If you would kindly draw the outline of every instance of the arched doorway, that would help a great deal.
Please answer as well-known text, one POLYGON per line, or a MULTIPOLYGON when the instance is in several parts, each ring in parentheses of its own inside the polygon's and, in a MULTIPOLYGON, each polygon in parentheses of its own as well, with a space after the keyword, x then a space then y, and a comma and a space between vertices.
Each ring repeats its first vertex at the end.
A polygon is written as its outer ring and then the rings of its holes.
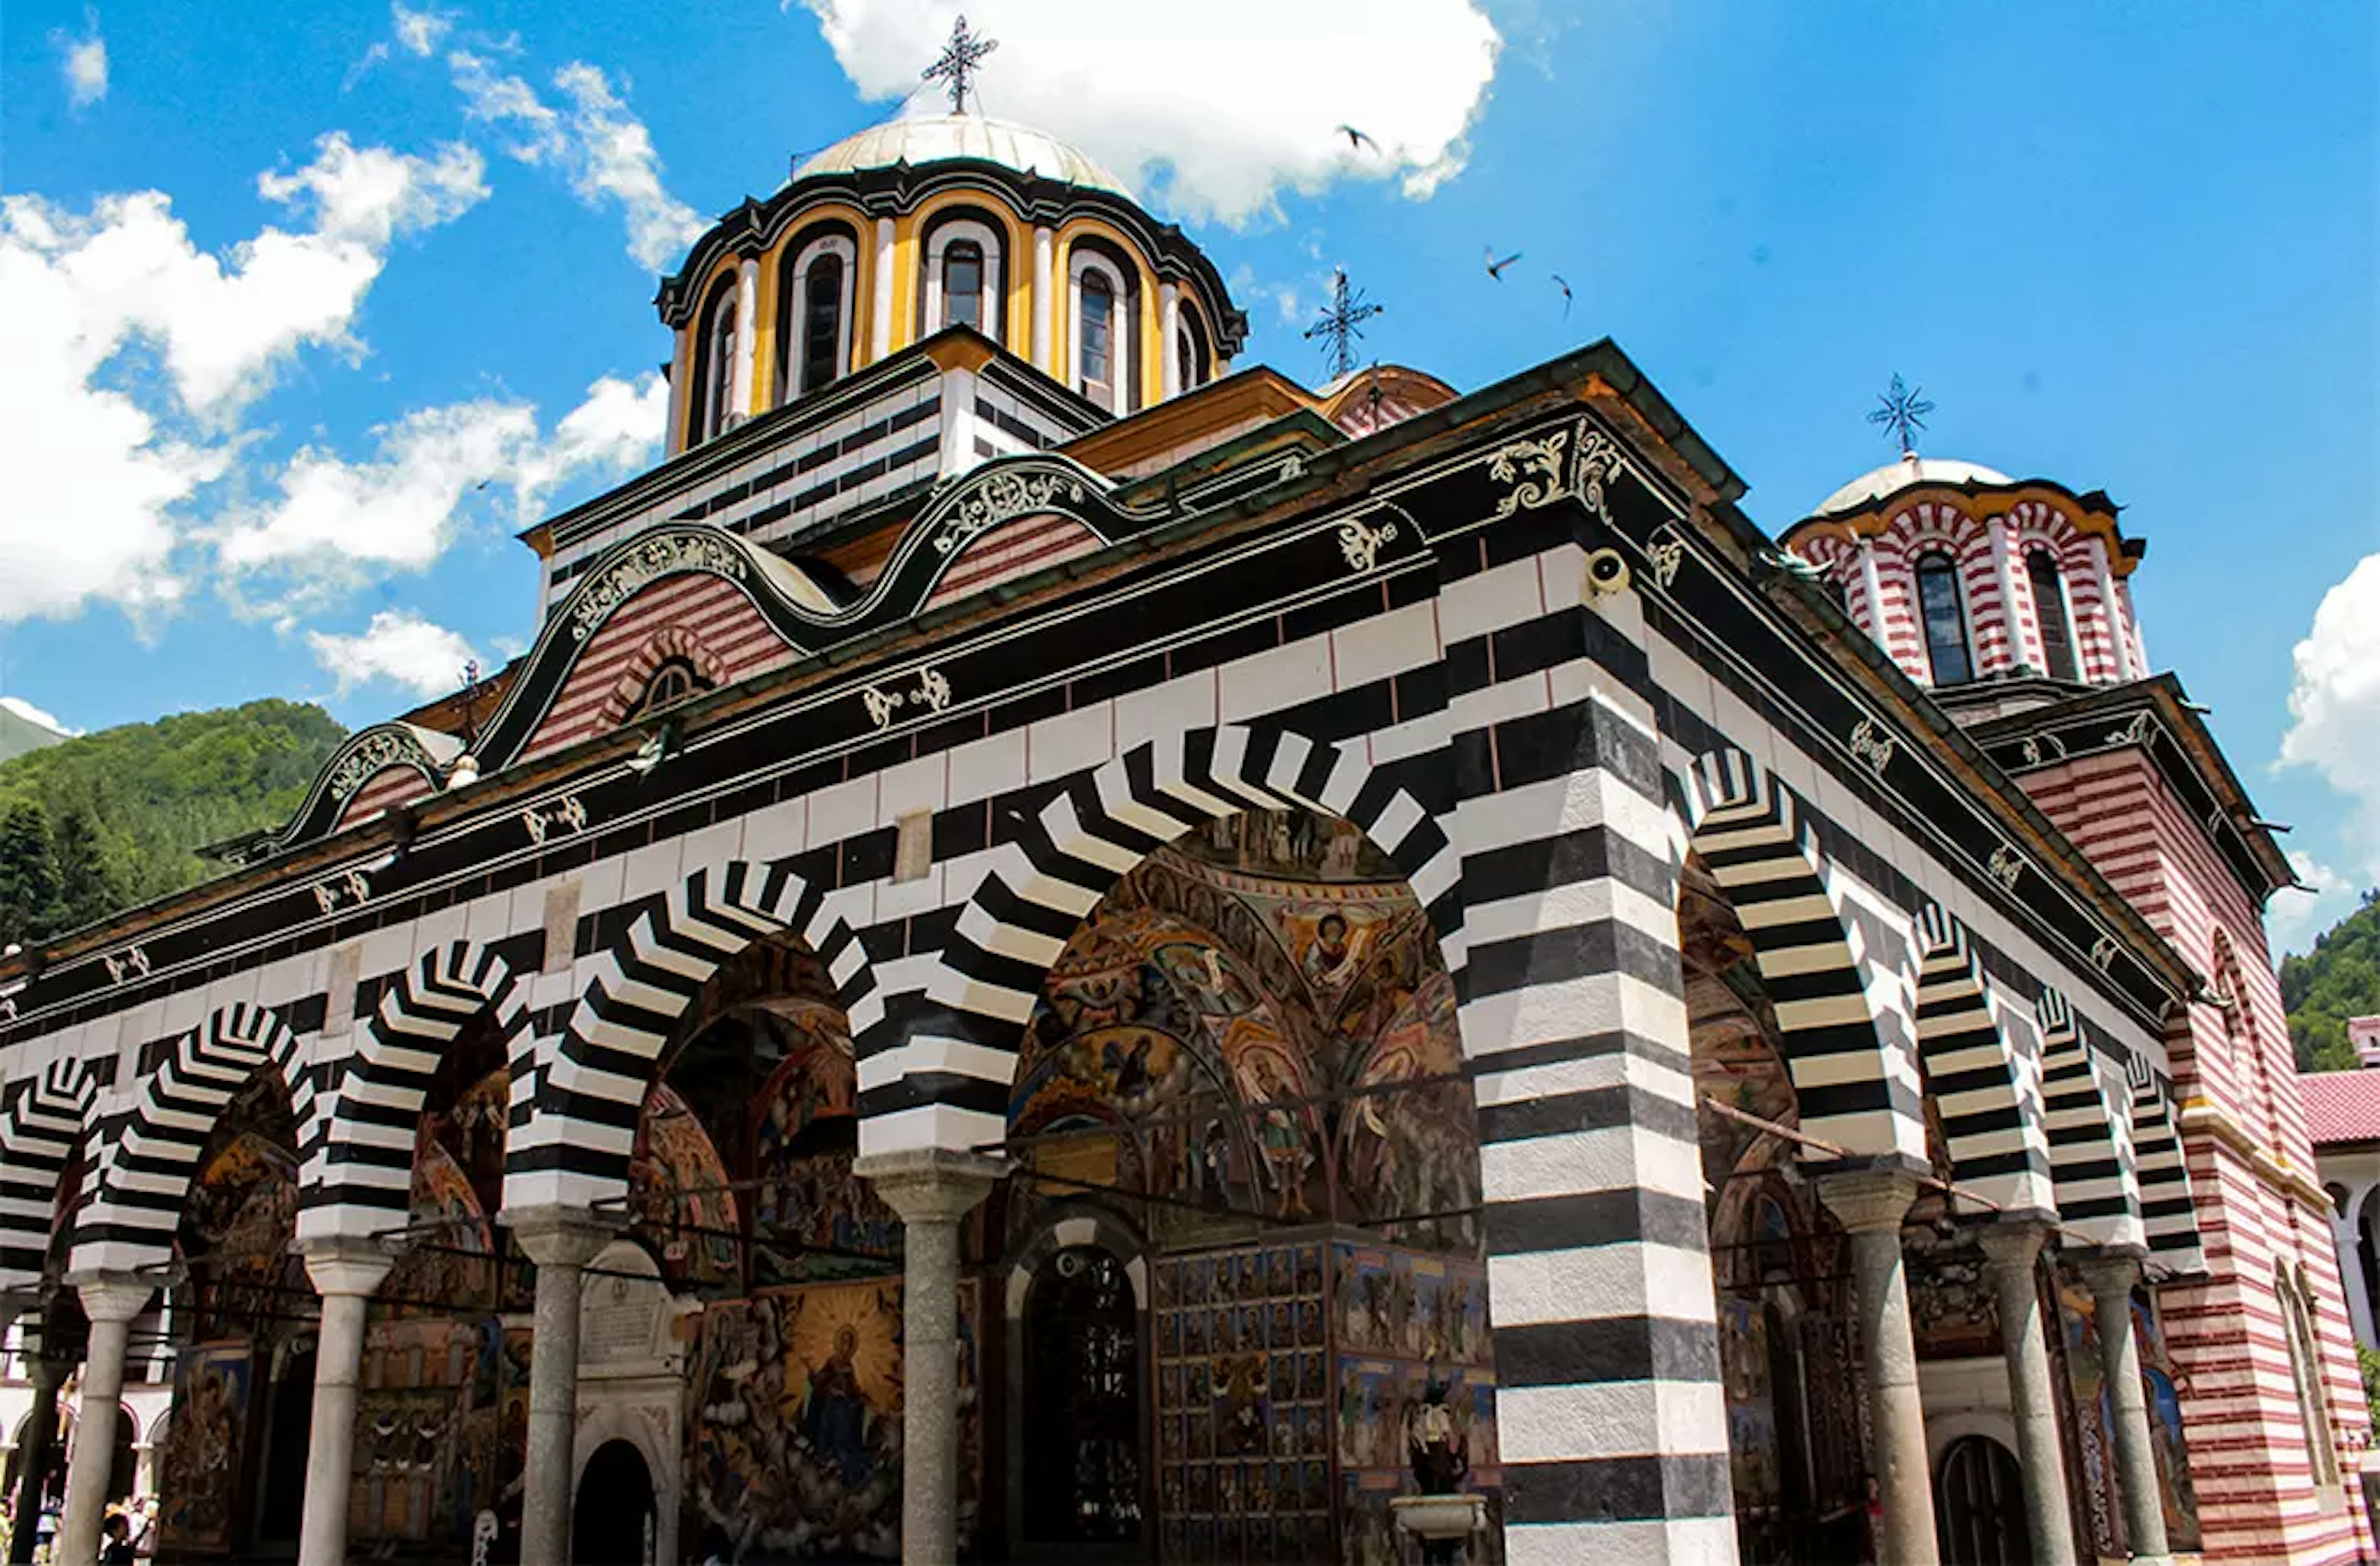
POLYGON ((1024 1538, 1034 1544, 1116 1543, 1140 1538, 1143 1528, 1142 1410, 1138 1319, 1135 1297, 1122 1260, 1101 1247, 1084 1245, 1062 1248, 1044 1262, 1028 1291, 1024 1337, 1026 1408, 1024 1538))
POLYGON ((580 1475, 571 1533, 573 1560, 579 1566, 646 1566, 652 1560, 651 1545, 655 1522, 653 1482, 642 1454, 629 1441, 615 1439, 603 1443, 589 1457, 580 1475))
POLYGON ((311 1418, 316 1373, 315 1352, 310 1347, 285 1356, 270 1395, 253 1535, 259 1548, 292 1546, 298 1541, 311 1433, 311 1418))
POLYGON ((1938 1463, 1936 1489, 1937 1529, 1944 1566, 2031 1566, 2032 1559, 2024 1519, 2022 1472, 2015 1457, 2000 1443, 1984 1435, 1968 1435, 1952 1441, 1938 1463))

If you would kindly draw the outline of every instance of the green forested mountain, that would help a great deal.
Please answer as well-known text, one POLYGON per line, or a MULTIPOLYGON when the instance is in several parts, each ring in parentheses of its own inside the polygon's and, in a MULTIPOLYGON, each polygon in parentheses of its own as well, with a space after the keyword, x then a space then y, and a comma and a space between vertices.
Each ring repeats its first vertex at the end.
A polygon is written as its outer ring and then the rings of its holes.
POLYGON ((287 819, 345 731, 320 707, 269 698, 225 710, 183 714, 79 737, 0 762, 0 942, 49 938, 123 907, 183 889, 219 868, 196 856, 196 848, 287 819))
POLYGON ((2355 1016, 2380 1014, 2380 890, 2364 892, 2362 906, 2317 940, 2310 953, 2284 958, 2278 974, 2299 1070, 2350 1069, 2357 1064, 2347 1041, 2346 1020, 2355 1016))

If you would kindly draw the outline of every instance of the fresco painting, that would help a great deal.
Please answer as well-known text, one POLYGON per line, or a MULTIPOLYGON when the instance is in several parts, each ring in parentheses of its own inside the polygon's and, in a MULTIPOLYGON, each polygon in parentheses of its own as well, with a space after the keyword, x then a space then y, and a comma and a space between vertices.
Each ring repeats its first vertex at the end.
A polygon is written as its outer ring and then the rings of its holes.
POLYGON ((529 1330, 506 1327, 496 1317, 438 1319, 408 1318, 378 1322, 368 1334, 359 1377, 349 1511, 351 1538, 468 1548, 475 1516, 483 1508, 496 1511, 510 1531, 517 1526, 520 1479, 526 1457, 529 1330))
POLYGON ((181 1351, 176 1361, 173 1409, 160 1453, 160 1494, 166 1499, 161 1521, 166 1547, 178 1552, 228 1555, 238 1531, 237 1497, 249 1430, 256 1354, 249 1341, 200 1343, 181 1351))
POLYGON ((810 1042, 778 1063, 753 1107, 750 1136, 757 1184, 751 1196, 753 1286, 877 1273, 901 1255, 901 1229, 897 1216, 850 1167, 856 1145, 856 1074, 842 1014, 829 1005, 794 1002, 787 1006, 791 1026, 810 1042))
MULTIPOLYGON (((742 1559, 897 1559, 901 1492, 901 1287, 897 1280, 807 1285, 711 1305, 703 1314, 695 1390, 692 1494, 702 1522, 724 1529, 742 1559)), ((962 1351, 961 1538, 971 1536, 981 1488, 978 1341, 979 1289, 962 1286, 960 1304, 962 1351)))
POLYGON ((665 1082, 651 1086, 638 1128, 629 1171, 629 1207, 638 1235, 655 1254, 664 1276, 674 1286, 737 1290, 743 1282, 742 1231, 736 1195, 730 1187, 729 1171, 709 1130, 683 1098, 665 1082))
POLYGON ((1154 1268, 1158 1378, 1158 1527, 1162 1559, 1197 1562, 1253 1560, 1320 1562, 1331 1559, 1330 1434, 1323 1244, 1311 1242, 1160 1259, 1154 1268))

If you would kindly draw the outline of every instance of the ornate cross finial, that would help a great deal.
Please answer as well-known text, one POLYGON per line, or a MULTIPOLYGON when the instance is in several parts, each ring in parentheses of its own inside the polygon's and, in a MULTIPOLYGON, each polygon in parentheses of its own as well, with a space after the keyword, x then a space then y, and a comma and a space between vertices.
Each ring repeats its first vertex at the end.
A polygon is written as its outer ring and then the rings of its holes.
POLYGON ((1915 455, 1914 434, 1926 429, 1924 416, 1935 411, 1936 405, 1922 397, 1922 388, 1908 388, 1898 372, 1892 376, 1888 390, 1879 397, 1880 407, 1866 416, 1869 422, 1887 428, 1897 441, 1903 456, 1915 455))
POLYGON ((1360 289, 1351 290, 1343 268, 1335 269, 1330 300, 1316 322, 1304 333, 1305 340, 1321 340, 1333 380, 1350 373, 1355 365, 1353 344, 1363 336, 1360 323, 1384 311, 1384 307, 1367 301, 1360 289))
POLYGON ((980 62, 999 46, 997 41, 973 34, 964 15, 957 18, 951 37, 939 58, 920 74, 925 81, 944 80, 953 114, 965 114, 969 79, 980 67, 980 62))

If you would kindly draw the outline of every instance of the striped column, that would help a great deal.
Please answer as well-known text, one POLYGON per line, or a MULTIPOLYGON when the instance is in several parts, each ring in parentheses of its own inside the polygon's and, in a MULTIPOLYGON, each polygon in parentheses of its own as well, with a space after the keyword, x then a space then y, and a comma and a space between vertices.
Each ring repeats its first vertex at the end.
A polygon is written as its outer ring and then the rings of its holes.
POLYGON ((1510 1566, 1547 1563, 1733 1561, 1731 1485, 1674 906, 1675 880, 1651 708, 1629 685, 1643 673, 1641 610, 1631 594, 1555 612, 1569 654, 1543 688, 1572 693, 1564 704, 1528 713, 1515 697, 1537 674, 1500 686, 1488 641, 1512 587, 1500 574, 1540 569, 1547 583, 1578 582, 1582 560, 1572 549, 1450 582, 1441 596, 1457 769, 1454 841, 1463 856, 1467 958, 1461 979, 1463 1045, 1475 1074, 1510 1566))

